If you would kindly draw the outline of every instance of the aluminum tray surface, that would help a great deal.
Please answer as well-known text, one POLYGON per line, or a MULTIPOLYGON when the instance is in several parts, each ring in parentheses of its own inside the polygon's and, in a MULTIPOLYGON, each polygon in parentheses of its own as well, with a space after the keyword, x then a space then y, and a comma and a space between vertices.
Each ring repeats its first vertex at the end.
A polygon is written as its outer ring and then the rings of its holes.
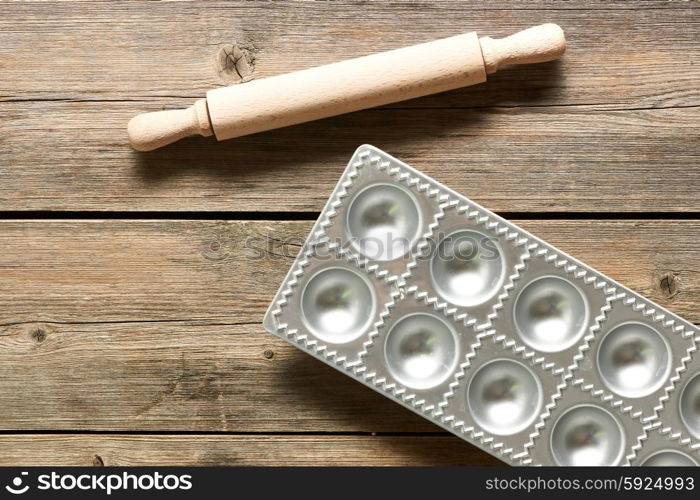
POLYGON ((269 308, 263 321, 267 330, 511 465, 700 465, 700 357, 696 352, 700 334, 695 326, 378 149, 367 145, 357 149, 269 308))

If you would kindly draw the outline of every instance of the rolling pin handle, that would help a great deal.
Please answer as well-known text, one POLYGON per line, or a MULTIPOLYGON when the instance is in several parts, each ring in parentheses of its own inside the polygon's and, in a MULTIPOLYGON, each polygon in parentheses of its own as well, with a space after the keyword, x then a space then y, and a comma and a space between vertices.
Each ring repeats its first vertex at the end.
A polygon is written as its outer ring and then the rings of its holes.
POLYGON ((194 135, 211 136, 213 132, 208 113, 206 99, 200 99, 195 102, 193 106, 185 109, 161 111, 141 114, 131 119, 127 128, 129 139, 135 150, 142 151, 150 151, 171 143, 188 136, 194 135))
POLYGON ((549 23, 530 28, 519 32, 502 39, 493 39, 487 36, 479 39, 487 75, 495 73, 501 65, 514 64, 527 64, 551 61, 557 59, 565 52, 566 42, 563 30, 556 24, 549 23))

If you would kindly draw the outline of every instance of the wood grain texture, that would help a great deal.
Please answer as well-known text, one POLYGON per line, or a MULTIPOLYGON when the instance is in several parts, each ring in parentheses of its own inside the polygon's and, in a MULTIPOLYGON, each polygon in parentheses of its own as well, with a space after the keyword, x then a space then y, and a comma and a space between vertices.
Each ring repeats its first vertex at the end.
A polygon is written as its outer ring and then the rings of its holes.
POLYGON ((375 144, 496 211, 698 211, 699 107, 697 81, 700 76, 698 7, 695 2, 536 2, 451 2, 401 3, 282 3, 271 9, 266 2, 106 3, 97 8, 90 2, 0 2, 0 41, 3 77, 0 81, 0 176, 0 203, 7 210, 231 210, 244 211, 319 210, 355 147, 366 142, 375 144), (477 29, 485 35, 502 36, 547 20, 564 26, 570 46, 561 62, 503 70, 483 85, 221 143, 196 137, 154 153, 137 154, 128 147, 125 130, 127 119, 140 112, 184 107, 209 89, 236 81, 269 76, 477 29))
MULTIPOLYGON (((8 431, 37 430, 276 432, 437 432, 433 425, 266 332, 261 327, 262 316, 307 233, 312 222, 112 221, 7 221, 0 223, 0 324, 0 396, 4 410, 0 429, 8 431)), ((700 264, 696 246, 700 232, 700 221, 520 221, 522 226, 690 320, 700 322, 697 305, 700 294, 700 264)))
MULTIPOLYGON (((630 0, 579 2, 558 1, 322 2, 166 2, 0 2, 0 210, 100 210, 107 220, 0 220, 0 404, 0 465, 482 465, 500 462, 262 330, 261 318, 313 222, 305 221, 108 220, 117 211, 196 211, 319 211, 356 146, 371 142, 493 210, 516 212, 697 212, 699 208, 700 29, 697 2, 630 0), (499 71, 486 84, 225 142, 196 137, 154 153, 138 154, 128 147, 125 123, 138 112, 187 107, 206 90, 471 31, 497 37, 543 22, 560 23, 570 44, 562 61, 499 71)), ((700 220, 519 220, 517 224, 697 324, 700 293, 700 220)))
POLYGON ((0 435, 0 466, 88 466, 98 464, 108 466, 266 466, 275 465, 298 466, 322 466, 330 464, 337 466, 430 466, 503 465, 503 463, 453 436, 277 436, 263 435, 241 436, 219 435, 169 435, 147 436, 112 435, 0 435))

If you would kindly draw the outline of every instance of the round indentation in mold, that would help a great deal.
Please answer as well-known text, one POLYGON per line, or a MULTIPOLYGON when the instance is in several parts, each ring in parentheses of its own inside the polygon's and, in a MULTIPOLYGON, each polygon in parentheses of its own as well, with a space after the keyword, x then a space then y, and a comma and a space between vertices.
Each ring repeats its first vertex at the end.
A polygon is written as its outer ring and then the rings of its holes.
POLYGON ((650 456, 641 463, 642 466, 658 466, 665 467, 688 466, 698 466, 697 462, 689 456, 684 453, 674 450, 663 450, 658 452, 657 452, 650 456))
POLYGON ((649 395, 664 385, 670 373, 672 356, 668 344, 657 330, 643 323, 630 322, 616 326, 603 337, 598 348, 597 355, 598 368, 601 376, 606 385, 615 393, 628 398, 639 398, 649 395))
POLYGON ((302 292, 301 303, 301 310, 304 323, 313 335, 326 342, 339 344, 349 342, 359 337, 367 330, 374 316, 376 300, 371 286, 364 277, 349 269, 340 267, 331 267, 322 270, 313 275, 307 283, 302 292))
POLYGON ((450 234, 441 241, 431 261, 431 279, 436 290, 448 301, 459 306, 468 307, 482 303, 489 299, 500 287, 503 277, 505 268, 501 250, 492 237, 477 231, 469 230, 461 230, 450 234))
POLYGON ((540 413, 543 399, 542 387, 536 375, 527 367, 520 362, 509 359, 496 359, 485 364, 477 369, 471 380, 467 389, 467 400, 470 411, 476 423, 488 432, 498 435, 511 435, 519 432, 530 426, 540 413))
POLYGON ((561 351, 575 344, 583 335, 587 322, 587 303, 580 290, 566 279, 554 276, 545 276, 536 279, 527 284, 520 292, 515 300, 514 311, 514 319, 519 335, 524 342, 535 349, 545 352, 556 352, 561 351))
POLYGON ((700 372, 697 372, 686 384, 683 388, 680 397, 680 415, 683 422, 688 430, 695 438, 700 439, 700 372))
POLYGON ((350 203, 347 214, 347 226, 349 235, 356 250, 368 258, 381 261, 388 261, 397 259, 408 253, 420 235, 421 219, 419 208, 412 194, 403 188, 388 184, 374 184, 363 189, 350 203))
POLYGON ((453 371, 457 362, 457 335, 454 329, 443 320, 435 315, 426 313, 414 313, 401 318, 391 327, 385 341, 384 352, 388 368, 391 373, 399 382, 408 387, 421 390, 433 387, 444 381, 453 371))
POLYGON ((617 464, 622 456, 625 446, 625 439, 623 431, 617 419, 608 411, 598 406, 585 404, 570 409, 560 416, 553 426, 550 441, 551 450, 556 463, 563 466, 613 466, 617 464))

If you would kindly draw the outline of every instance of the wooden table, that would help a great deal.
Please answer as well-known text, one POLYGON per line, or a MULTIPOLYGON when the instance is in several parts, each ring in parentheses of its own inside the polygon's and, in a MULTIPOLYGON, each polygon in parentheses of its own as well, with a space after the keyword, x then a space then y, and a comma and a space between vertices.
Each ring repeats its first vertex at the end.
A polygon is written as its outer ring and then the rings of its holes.
POLYGON ((700 90, 700 4, 682 1, 494 2, 361 3, 161 2, 0 2, 0 10, 0 298, 0 464, 125 465, 196 464, 258 465, 393 464, 411 465, 496 464, 496 460, 262 331, 261 319, 298 248, 356 146, 371 142, 690 320, 700 323, 700 196, 700 90), (221 143, 197 137, 149 154, 137 154, 126 144, 125 123, 137 112, 186 106, 212 87, 267 76, 477 29, 485 35, 501 36, 541 22, 558 22, 566 31, 570 48, 562 61, 498 72, 487 84, 221 143))

